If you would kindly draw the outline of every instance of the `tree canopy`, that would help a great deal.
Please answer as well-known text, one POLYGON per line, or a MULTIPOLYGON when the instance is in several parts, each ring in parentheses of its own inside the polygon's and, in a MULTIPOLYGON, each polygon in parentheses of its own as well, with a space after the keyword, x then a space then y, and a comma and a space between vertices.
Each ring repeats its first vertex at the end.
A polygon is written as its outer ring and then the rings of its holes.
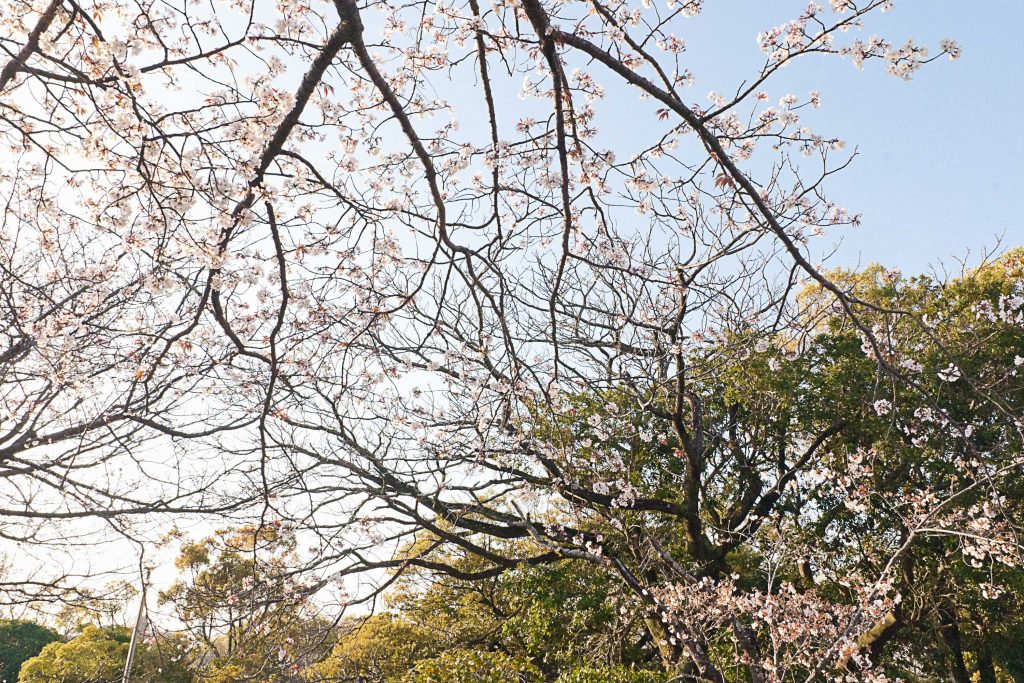
MULTIPOLYGON (((17 683, 117 683, 121 681, 129 646, 130 636, 128 629, 117 627, 103 628, 87 625, 81 634, 67 642, 53 642, 45 646, 40 653, 23 664, 17 683)), ((137 652, 137 662, 132 679, 144 683, 191 683, 192 677, 180 659, 180 653, 142 645, 137 652)))
POLYGON ((37 655, 47 644, 58 640, 58 635, 53 631, 33 622, 21 620, 5 620, 0 623, 0 683, 17 683, 20 670, 23 662, 37 655))

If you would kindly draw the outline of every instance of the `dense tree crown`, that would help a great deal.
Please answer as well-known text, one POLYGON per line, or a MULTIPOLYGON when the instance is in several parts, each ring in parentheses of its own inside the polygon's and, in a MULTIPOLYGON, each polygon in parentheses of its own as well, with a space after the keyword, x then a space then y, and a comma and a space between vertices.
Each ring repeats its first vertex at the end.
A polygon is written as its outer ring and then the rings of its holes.
MULTIPOLYGON (((79 636, 68 642, 56 642, 48 644, 39 654, 22 665, 18 683, 114 683, 121 681, 130 640, 128 629, 115 627, 103 628, 87 625, 79 636)), ((179 654, 159 647, 142 646, 138 652, 135 679, 147 683, 191 683, 192 678, 188 670, 179 663, 179 654)))
MULTIPOLYGON (((949 38, 932 47, 872 32, 891 0, 779 3, 780 21, 756 35, 758 65, 738 82, 707 85, 691 68, 716 58, 687 47, 702 0, 440 0, 323 2, 0 0, 0 204, 0 535, 23 548, 48 547, 55 565, 2 564, 4 605, 101 603, 74 550, 113 535, 151 559, 156 534, 199 521, 224 530, 180 548, 180 581, 162 591, 138 669, 153 680, 403 683, 506 680, 585 683, 994 680, 1021 676, 1021 473, 1024 268, 1020 251, 988 254, 948 277, 908 276, 877 265, 849 272, 819 265, 829 239, 860 220, 830 196, 830 182, 855 156, 827 127, 827 106, 813 82, 793 92, 779 84, 783 68, 807 60, 844 61, 908 80, 927 63, 961 54, 949 38), (171 644, 177 673, 155 660, 171 644)), ((23 682, 108 680, 125 657, 125 631, 93 623, 22 665, 23 682)))
POLYGON ((7 620, 0 623, 0 683, 17 683, 22 663, 38 654, 46 645, 58 639, 57 633, 40 625, 25 620, 7 620))

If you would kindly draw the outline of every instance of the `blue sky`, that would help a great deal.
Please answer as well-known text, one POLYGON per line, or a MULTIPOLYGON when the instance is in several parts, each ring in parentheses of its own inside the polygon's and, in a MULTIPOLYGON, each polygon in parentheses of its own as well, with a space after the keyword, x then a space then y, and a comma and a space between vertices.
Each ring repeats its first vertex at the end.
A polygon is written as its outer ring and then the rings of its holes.
MULTIPOLYGON (((993 244, 1002 233, 1006 247, 1024 243, 1024 140, 1020 120, 1024 107, 1024 57, 1021 53, 1024 0, 897 0, 892 11, 871 17, 863 37, 876 33, 900 44, 909 37, 934 49, 941 38, 954 37, 964 49, 959 61, 936 60, 905 83, 886 74, 881 63, 868 63, 859 71, 850 62, 818 56, 788 68, 768 90, 776 98, 790 82, 798 95, 817 87, 824 103, 813 125, 818 132, 838 135, 860 152, 852 167, 832 180, 830 196, 843 206, 863 213, 863 226, 842 232, 842 245, 835 261, 844 265, 877 261, 912 273, 993 244)), ((711 89, 728 94, 744 76, 754 72, 762 57, 753 39, 757 32, 796 15, 807 3, 803 0, 710 0, 685 37, 691 56, 716 55, 716 62, 691 66, 698 79, 692 92, 702 97, 711 89)))
MULTIPOLYGON (((821 110, 801 109, 801 118, 820 134, 842 138, 859 153, 852 166, 828 181, 828 196, 840 205, 863 216, 862 227, 835 232, 818 244, 824 254, 838 240, 841 246, 830 264, 851 266, 875 261, 913 273, 994 246, 1001 235, 1003 247, 1024 245, 1024 137, 1019 120, 1024 110, 1024 56, 1021 52, 1024 0, 895 0, 891 12, 870 14, 864 31, 839 37, 840 44, 876 33, 900 46, 908 37, 936 52, 939 40, 949 37, 959 41, 964 53, 957 62, 942 57, 918 71, 909 83, 887 75, 881 61, 868 62, 860 71, 849 61, 832 56, 807 56, 778 74, 764 87, 773 101, 790 91, 804 99, 811 90, 821 91, 821 110)), ((759 70, 765 59, 754 38, 761 31, 798 16, 809 0, 705 0, 701 15, 675 23, 688 47, 680 62, 697 76, 695 85, 684 93, 695 103, 707 107, 706 93, 713 90, 727 95, 759 70)), ((608 97, 597 107, 605 147, 630 149, 628 137, 635 126, 659 125, 652 119, 638 118, 636 91, 623 86, 598 66, 591 71, 608 89, 608 97)), ((475 82, 441 83, 444 97, 455 103, 461 123, 467 124, 485 145, 489 139, 475 82)), ((509 86, 496 86, 503 126, 537 108, 537 116, 544 117, 546 102, 522 102, 515 94, 522 80, 518 75, 509 86)), ((475 65, 458 72, 462 78, 474 77, 475 65)), ((492 62, 492 74, 501 72, 492 62)))

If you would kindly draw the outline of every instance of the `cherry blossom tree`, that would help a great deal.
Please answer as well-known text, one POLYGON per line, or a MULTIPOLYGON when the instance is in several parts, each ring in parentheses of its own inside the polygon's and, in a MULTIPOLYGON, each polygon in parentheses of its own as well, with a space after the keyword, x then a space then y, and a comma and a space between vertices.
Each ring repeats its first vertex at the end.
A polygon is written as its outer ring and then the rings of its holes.
MULTIPOLYGON (((724 92, 697 96, 686 39, 702 2, 503 1, 134 3, 8 0, 0 87, 4 212, 2 389, 6 401, 1 448, 8 516, 129 518, 131 514, 248 512, 254 521, 293 526, 318 586, 340 581, 350 604, 373 599, 409 566, 480 579, 524 566, 574 559, 611 574, 643 605, 666 668, 702 680, 884 679, 869 653, 904 617, 906 562, 927 539, 956 539, 983 567, 1014 567, 1020 554, 1008 483, 1019 474, 1019 405, 1002 384, 1014 371, 1002 354, 981 368, 964 361, 976 352, 909 294, 897 299, 817 265, 815 240, 859 221, 827 194, 830 178, 854 160, 841 139, 807 124, 822 103, 818 91, 778 92, 779 71, 798 60, 831 59, 909 79, 929 61, 960 56, 951 39, 930 50, 916 42, 864 35, 890 0, 811 2, 757 36, 761 66, 724 92), (909 462, 891 444, 896 432, 929 464, 890 490, 876 468, 909 462), (996 436, 980 447, 966 415, 950 418, 952 393, 979 413, 996 436), (969 464, 952 479, 929 469, 954 451, 969 464), (453 548, 486 562, 471 573, 444 561, 453 548), (892 423, 881 436, 864 424, 892 423)), ((994 325, 1019 330, 1019 272, 1009 269, 988 308, 994 325)))

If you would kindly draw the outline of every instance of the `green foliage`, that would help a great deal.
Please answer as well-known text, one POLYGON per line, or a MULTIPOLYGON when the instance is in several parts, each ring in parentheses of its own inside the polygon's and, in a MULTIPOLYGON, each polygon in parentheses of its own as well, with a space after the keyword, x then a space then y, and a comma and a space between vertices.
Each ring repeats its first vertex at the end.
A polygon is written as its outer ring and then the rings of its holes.
MULTIPOLYGON (((23 664, 18 683, 118 683, 121 679, 129 647, 130 633, 128 629, 117 627, 102 628, 88 625, 79 636, 67 642, 54 642, 46 645, 38 655, 23 664)), ((182 653, 175 648, 167 651, 139 643, 132 678, 136 683, 189 683, 193 678, 183 663, 182 653)))
MULTIPOLYGON (((768 562, 773 578, 813 590, 825 600, 848 605, 849 591, 838 578, 884 564, 903 543, 915 505, 928 509, 936 504, 922 499, 923 491, 964 491, 943 505, 943 524, 952 529, 1005 527, 1024 516, 1024 477, 1019 477, 1023 435, 1015 418, 1024 412, 1024 252, 1018 251, 948 281, 903 275, 874 265, 857 273, 831 272, 830 278, 863 303, 854 305, 862 328, 835 308, 833 295, 814 286, 800 295, 798 324, 771 334, 740 328, 728 332, 718 344, 698 347, 687 361, 690 372, 680 422, 699 432, 704 446, 693 465, 667 416, 673 411, 669 392, 636 386, 562 398, 567 408, 553 418, 546 409, 538 409, 534 434, 555 453, 565 478, 611 498, 628 486, 636 495, 667 504, 686 505, 688 495, 699 497, 697 514, 705 530, 728 527, 745 500, 763 499, 782 473, 796 464, 797 473, 765 510, 763 525, 744 525, 744 540, 700 548, 701 534, 689 541, 687 527, 666 515, 657 519, 590 498, 603 517, 614 518, 618 526, 579 522, 583 528, 601 534, 610 553, 633 554, 618 527, 655 532, 673 561, 689 569, 717 565, 719 574, 733 574, 744 588, 765 590, 768 562), (996 505, 988 498, 991 486, 976 486, 979 476, 996 478, 1003 497, 996 505), (700 488, 687 495, 687 466, 700 468, 700 488), (831 436, 806 462, 799 457, 823 433, 831 436), (782 564, 764 554, 785 547, 782 564), (985 507, 999 510, 990 521, 979 519, 985 507), (879 349, 868 343, 863 328, 873 330, 879 349)), ((891 673, 912 680, 922 672, 942 676, 950 667, 942 635, 957 626, 969 665, 989 651, 997 670, 1018 671, 1023 596, 1019 558, 977 548, 954 534, 920 534, 901 563, 899 622, 875 658, 888 667, 887 652, 914 665, 891 673), (938 626, 927 614, 946 613, 953 623, 938 626)), ((542 639, 559 632, 537 622, 526 626, 542 639)), ((538 601, 512 620, 524 621, 544 604, 543 590, 538 601)), ((734 648, 725 631, 720 655, 726 663, 734 648)), ((672 580, 672 571, 652 581, 672 580)))
MULTIPOLYGON (((965 491, 943 507, 950 526, 995 527, 1024 513, 1024 478, 1020 477, 1021 434, 1012 417, 1024 413, 1024 375, 1018 365, 1024 357, 1020 296, 1024 293, 1024 261, 1020 250, 943 283, 925 276, 909 278, 874 265, 858 273, 836 272, 829 276, 866 304, 856 307, 861 321, 883 342, 882 359, 848 318, 831 311, 831 297, 814 288, 801 295, 809 330, 799 357, 767 367, 768 359, 779 359, 778 343, 726 374, 735 401, 770 400, 787 421, 787 430, 812 432, 842 415, 846 426, 814 466, 834 478, 852 476, 872 497, 861 500, 834 496, 836 487, 819 488, 805 484, 783 501, 783 506, 811 506, 819 511, 804 533, 827 560, 833 573, 890 553, 902 542, 908 502, 918 499, 921 491, 965 491), (980 519, 989 487, 973 485, 980 475, 994 478, 1001 493, 998 519, 980 519), (905 377, 897 382, 879 368, 881 359, 905 377), (867 465, 857 474, 851 464, 856 462, 867 465)), ((997 671, 1021 672, 1019 655, 1024 625, 1020 617, 1024 596, 1019 560, 975 549, 971 543, 949 534, 919 537, 905 557, 899 588, 906 606, 893 642, 878 650, 877 661, 894 676, 948 675, 952 653, 944 638, 955 632, 968 662, 990 651, 997 671), (896 662, 917 661, 909 669, 896 662)))
POLYGON ((59 639, 58 635, 49 629, 33 622, 17 620, 0 621, 0 683, 16 683, 23 662, 37 655, 46 645, 59 639))
POLYGON ((628 668, 620 666, 600 668, 587 666, 563 673, 558 678, 555 683, 668 683, 670 679, 669 675, 664 673, 628 668))
POLYGON ((511 572, 501 581, 506 602, 502 609, 509 615, 500 628, 506 642, 518 642, 526 655, 543 664, 546 670, 557 670, 604 655, 608 657, 628 657, 635 654, 628 644, 608 638, 615 632, 620 616, 611 597, 619 594, 618 588, 608 574, 593 571, 590 566, 581 562, 567 561, 511 572))
POLYGON ((442 632, 437 629, 424 628, 406 617, 386 613, 345 625, 343 633, 328 658, 307 670, 307 678, 312 681, 363 681, 367 683, 382 683, 393 679, 405 673, 419 661, 437 654, 440 648, 438 639, 442 632))
POLYGON ((542 683, 543 678, 539 670, 526 660, 498 652, 475 650, 452 650, 432 659, 420 661, 413 670, 395 681, 395 683, 542 683))
MULTIPOLYGON (((656 654, 637 645, 644 633, 621 623, 630 616, 617 610, 628 603, 615 583, 606 575, 581 562, 567 560, 548 565, 521 567, 487 579, 462 580, 443 575, 410 571, 398 582, 387 602, 395 610, 344 624, 339 639, 329 658, 306 671, 309 680, 372 683, 419 683, 432 680, 460 662, 468 673, 459 673, 468 681, 489 681, 512 670, 526 682, 539 675, 546 682, 577 671, 577 677, 606 675, 612 683, 648 683, 642 671, 656 654), (619 668, 600 669, 597 661, 624 661, 633 663, 619 668)), ((479 569, 481 560, 470 557, 449 557, 445 560, 464 571, 479 569)))

